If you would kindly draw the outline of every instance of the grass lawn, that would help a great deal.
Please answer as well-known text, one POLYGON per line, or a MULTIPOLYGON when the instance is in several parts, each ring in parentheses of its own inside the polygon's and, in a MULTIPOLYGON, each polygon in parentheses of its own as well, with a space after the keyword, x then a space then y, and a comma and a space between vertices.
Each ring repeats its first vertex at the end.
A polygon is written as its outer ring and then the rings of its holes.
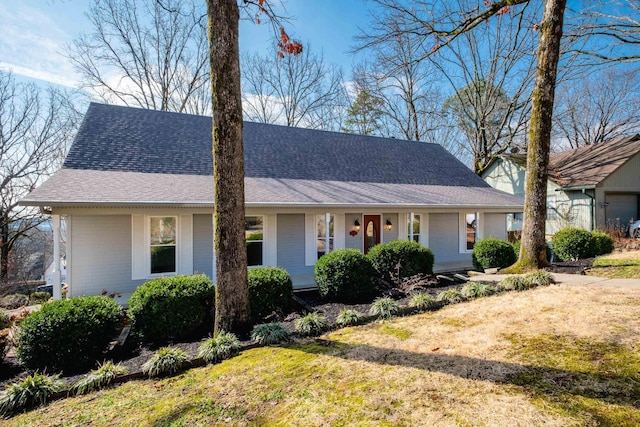
POLYGON ((440 311, 335 331, 313 340, 282 347, 252 349, 220 364, 191 370, 173 378, 132 382, 81 397, 68 398, 4 421, 7 426, 107 425, 144 426, 252 425, 299 426, 330 425, 397 426, 635 426, 640 425, 640 289, 606 288, 559 285, 486 298, 445 308, 440 311))
POLYGON ((625 252, 602 256, 595 259, 593 263, 592 268, 586 271, 587 275, 612 278, 640 278, 640 251, 635 251, 633 252, 625 252))

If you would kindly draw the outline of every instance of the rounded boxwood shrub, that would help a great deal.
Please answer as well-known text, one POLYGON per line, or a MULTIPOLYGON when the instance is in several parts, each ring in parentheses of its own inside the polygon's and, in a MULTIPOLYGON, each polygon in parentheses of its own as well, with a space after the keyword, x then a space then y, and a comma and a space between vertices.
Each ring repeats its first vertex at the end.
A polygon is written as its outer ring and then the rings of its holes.
POLYGON ((604 232, 600 231, 592 231, 591 233, 593 241, 594 251, 594 255, 597 256, 606 254, 611 253, 614 249, 614 242, 612 237, 608 234, 604 232))
POLYGON ((567 227, 560 230, 552 237, 553 251, 560 260, 567 261, 588 258, 594 256, 594 247, 592 235, 589 231, 577 228, 567 227))
POLYGON ((475 269, 482 271, 489 268, 504 268, 516 263, 517 257, 513 245, 506 241, 490 237, 479 240, 474 246, 472 257, 473 264, 475 269))
POLYGON ((373 285, 372 280, 376 272, 370 259, 356 249, 339 249, 322 256, 315 265, 315 279, 321 296, 329 300, 351 302, 365 299, 376 295, 377 291, 373 285))
POLYGON ((195 332, 206 324, 210 324, 213 316, 215 292, 214 285, 206 275, 164 277, 151 280, 139 286, 128 300, 129 309, 128 313, 131 320, 133 330, 141 334, 145 341, 157 343, 165 342, 169 340, 187 336, 195 332))
POLYGON ((117 326, 122 322, 122 309, 114 300, 101 296, 90 296, 60 300, 45 304, 39 310, 28 314, 20 324, 17 336, 17 352, 20 360, 28 369, 45 369, 49 372, 72 371, 93 366, 97 360, 101 360, 110 342, 117 334, 117 326))
POLYGON ((251 315, 254 322, 256 322, 275 312, 281 314, 285 314, 290 307, 293 295, 293 289, 291 277, 287 271, 281 268, 275 267, 256 267, 248 270, 248 280, 251 315))
POLYGON ((392 282, 392 277, 396 276, 400 279, 420 274, 431 274, 433 270, 434 257, 432 252, 427 248, 414 241, 397 240, 377 245, 369 250, 367 256, 371 261, 380 278, 388 282, 392 282))

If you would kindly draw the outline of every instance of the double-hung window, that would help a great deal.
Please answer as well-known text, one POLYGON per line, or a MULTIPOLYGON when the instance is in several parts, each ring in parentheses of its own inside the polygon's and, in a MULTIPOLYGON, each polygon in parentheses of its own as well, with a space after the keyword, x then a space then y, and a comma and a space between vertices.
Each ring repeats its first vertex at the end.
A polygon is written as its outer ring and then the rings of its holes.
POLYGON ((466 239, 466 250, 469 251, 473 250, 474 246, 477 241, 478 233, 477 234, 478 228, 477 230, 478 224, 478 217, 477 213, 466 213, 466 223, 465 227, 466 239))
POLYGON ((414 241, 420 243, 420 234, 421 230, 420 226, 421 220, 421 214, 408 213, 407 216, 407 240, 414 241))
POLYGON ((245 232, 247 255, 247 262, 248 266, 259 266, 263 265, 264 230, 264 216, 245 216, 245 232))
POLYGON ((150 274, 177 273, 177 254, 176 250, 177 234, 177 217, 173 216, 153 216, 149 218, 150 222, 150 226, 149 230, 150 234, 150 274))
POLYGON ((316 227, 316 239, 317 259, 318 259, 327 253, 334 250, 334 216, 329 213, 324 214, 317 214, 315 219, 316 227))

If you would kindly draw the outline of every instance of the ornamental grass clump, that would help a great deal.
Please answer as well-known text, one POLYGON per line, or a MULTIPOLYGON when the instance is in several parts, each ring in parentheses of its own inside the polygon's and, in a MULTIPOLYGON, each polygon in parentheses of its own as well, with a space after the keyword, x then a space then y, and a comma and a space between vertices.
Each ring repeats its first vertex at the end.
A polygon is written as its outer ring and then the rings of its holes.
POLYGON ((336 324, 343 327, 346 326, 351 326, 359 324, 364 318, 364 314, 356 310, 344 308, 339 314, 336 319, 336 324))
POLYGON ((181 370, 184 365, 188 360, 188 356, 185 352, 178 348, 170 347, 163 347, 151 356, 151 358, 142 365, 142 372, 150 377, 155 377, 174 374, 181 370))
POLYGON ((10 312, 1 308, 0 309, 0 330, 11 327, 11 317, 10 312))
POLYGON ((83 377, 73 385, 73 391, 77 394, 84 394, 104 388, 110 385, 116 377, 127 375, 128 373, 128 369, 120 363, 115 364, 111 361, 106 361, 101 364, 99 364, 97 369, 93 370, 88 374, 83 377))
POLYGON ((196 356, 203 359, 208 363, 216 363, 229 358, 238 353, 240 346, 240 342, 235 334, 227 332, 220 332, 214 337, 210 338, 200 345, 196 356))
POLYGON ((288 341, 290 333, 282 324, 277 322, 273 323, 262 324, 255 326, 252 332, 252 339, 262 345, 272 345, 282 343, 288 341))
POLYGON ((499 291, 521 291, 529 289, 532 287, 530 282, 523 276, 510 276, 505 278, 498 283, 497 287, 499 291))
POLYGON ((294 325, 296 330, 300 335, 305 336, 315 336, 319 335, 324 332, 330 328, 330 324, 328 320, 323 316, 316 312, 312 312, 300 318, 296 319, 294 325))
POLYGON ((495 293, 495 289, 491 286, 487 284, 478 282, 468 282, 462 287, 460 291, 462 295, 465 299, 472 299, 489 296, 495 293))
POLYGON ((449 289, 439 293, 436 298, 436 302, 437 301, 444 305, 456 304, 464 301, 466 299, 459 290, 455 289, 449 289))
POLYGON ((0 394, 0 416, 8 416, 32 407, 45 404, 55 394, 64 390, 65 386, 65 382, 59 379, 60 375, 48 375, 35 372, 31 375, 26 377, 20 381, 12 384, 7 387, 4 392, 0 394))
POLYGON ((524 276, 524 279, 529 282, 532 287, 543 286, 547 286, 551 284, 555 283, 552 275, 548 271, 542 270, 536 270, 536 271, 529 273, 524 276))
POLYGON ((369 314, 376 316, 380 319, 389 319, 400 311, 400 306, 398 302, 393 299, 389 297, 381 297, 374 300, 370 307, 369 314))
POLYGON ((410 306, 420 311, 425 311, 430 310, 436 308, 440 305, 432 296, 427 293, 423 292, 419 292, 412 295, 409 304, 410 306))

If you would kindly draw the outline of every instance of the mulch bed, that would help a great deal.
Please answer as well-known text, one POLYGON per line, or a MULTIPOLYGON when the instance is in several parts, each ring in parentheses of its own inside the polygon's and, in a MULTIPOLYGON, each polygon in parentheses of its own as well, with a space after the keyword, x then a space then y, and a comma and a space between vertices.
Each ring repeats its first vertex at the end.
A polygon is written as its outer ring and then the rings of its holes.
MULTIPOLYGON (((349 304, 323 301, 317 291, 296 292, 297 307, 283 319, 275 316, 267 321, 281 321, 286 328, 293 332, 295 320, 310 311, 315 311, 321 314, 333 323, 341 311, 346 308, 359 311, 367 314, 372 302, 349 304)), ((417 276, 413 278, 405 279, 401 285, 389 288, 384 292, 384 296, 390 296, 397 300, 403 307, 408 305, 411 294, 417 291, 425 292, 434 297, 443 290, 461 287, 464 282, 460 280, 451 281, 438 276, 423 277, 417 276)), ((140 372, 143 365, 157 349, 157 347, 141 346, 128 344, 105 355, 105 360, 111 360, 122 363, 130 373, 140 372)), ((0 365, 0 390, 23 377, 27 373, 20 365, 13 349, 0 365)), ((545 270, 554 273, 583 274, 592 264, 595 258, 589 258, 575 261, 551 263, 545 270)), ((207 337, 191 341, 170 343, 172 346, 180 348, 194 358, 200 345, 207 337)), ((62 377, 70 386, 81 378, 83 374, 67 375, 62 377)), ((248 345, 250 341, 244 341, 243 345, 248 345)))

